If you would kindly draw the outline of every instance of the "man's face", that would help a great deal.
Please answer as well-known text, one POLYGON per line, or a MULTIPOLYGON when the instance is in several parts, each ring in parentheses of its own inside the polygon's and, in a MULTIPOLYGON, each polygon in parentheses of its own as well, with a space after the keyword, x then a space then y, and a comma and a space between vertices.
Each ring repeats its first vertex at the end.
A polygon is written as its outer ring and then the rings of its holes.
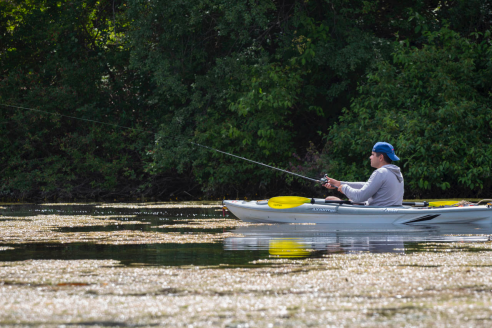
POLYGON ((379 168, 383 159, 383 155, 377 156, 375 152, 372 152, 370 157, 371 165, 371 166, 375 168, 379 168))

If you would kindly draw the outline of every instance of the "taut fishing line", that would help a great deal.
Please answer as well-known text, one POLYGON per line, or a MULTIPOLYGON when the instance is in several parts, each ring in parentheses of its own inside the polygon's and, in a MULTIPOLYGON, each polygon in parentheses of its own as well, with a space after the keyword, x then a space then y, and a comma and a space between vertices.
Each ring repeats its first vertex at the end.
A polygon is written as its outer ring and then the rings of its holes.
MULTIPOLYGON (((100 121, 82 118, 56 113, 30 108, 20 106, 16 106, 4 104, 0 104, 1 105, 9 108, 20 109, 43 113, 52 115, 56 115, 72 119, 95 123, 121 128, 139 131, 144 133, 157 134, 156 132, 142 129, 129 127, 100 121)), ((272 166, 245 158, 210 147, 196 143, 191 141, 186 141, 192 144, 203 148, 217 152, 230 156, 253 163, 267 167, 273 169, 305 179, 319 183, 323 183, 323 184, 327 182, 326 177, 319 179, 315 179, 311 178, 295 173, 272 166)), ((178 139, 177 137, 173 137, 174 139, 178 139)))

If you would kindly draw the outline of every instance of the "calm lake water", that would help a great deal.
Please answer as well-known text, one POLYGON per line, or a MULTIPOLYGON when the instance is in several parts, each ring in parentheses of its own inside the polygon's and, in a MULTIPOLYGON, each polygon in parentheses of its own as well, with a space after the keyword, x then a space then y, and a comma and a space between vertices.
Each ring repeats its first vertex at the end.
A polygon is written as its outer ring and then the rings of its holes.
POLYGON ((120 261, 124 265, 178 266, 187 265, 197 265, 258 266, 257 261, 277 257, 290 259, 312 257, 322 257, 332 253, 351 254, 360 252, 383 253, 404 253, 446 251, 446 242, 460 242, 464 245, 459 251, 474 251, 474 245, 492 240, 492 225, 431 225, 425 226, 363 225, 343 225, 335 224, 301 225, 278 224, 272 225, 250 225, 239 222, 231 213, 224 217, 220 205, 208 207, 183 203, 183 207, 159 207, 155 208, 136 205, 124 207, 107 204, 102 207, 98 205, 4 205, 0 212, 0 221, 8 222, 23 218, 35 222, 37 217, 46 216, 53 218, 68 216, 75 217, 90 216, 96 219, 108 216, 122 224, 70 226, 50 227, 55 233, 68 236, 74 233, 103 233, 110 235, 115 232, 130 231, 152 232, 174 236, 179 235, 185 242, 122 244, 105 244, 73 240, 69 242, 51 242, 35 241, 10 243, 8 239, 0 239, 0 245, 6 250, 0 251, 0 261, 11 261, 49 259, 78 260, 87 259, 108 259, 120 261), (213 242, 186 242, 186 237, 200 236, 205 234, 219 237, 213 242), (201 222, 214 222, 219 220, 223 225, 200 227, 201 222))

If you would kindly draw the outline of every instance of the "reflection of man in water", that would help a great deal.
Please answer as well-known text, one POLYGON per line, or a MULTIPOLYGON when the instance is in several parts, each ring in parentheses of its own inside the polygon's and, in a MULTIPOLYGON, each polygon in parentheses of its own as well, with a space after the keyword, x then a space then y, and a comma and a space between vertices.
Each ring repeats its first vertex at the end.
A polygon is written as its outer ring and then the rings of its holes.
MULTIPOLYGON (((371 166, 377 169, 372 174, 367 182, 351 182, 339 181, 332 178, 328 178, 328 183, 323 186, 329 189, 333 189, 337 188, 355 203, 367 202, 367 205, 376 206, 401 206, 403 201, 404 186, 403 177, 399 167, 390 163, 400 160, 395 154, 393 146, 385 142, 377 142, 374 146, 370 158, 371 166)), ((327 197, 326 200, 340 200, 336 197, 327 197)))
POLYGON ((326 253, 330 254, 337 253, 345 253, 345 251, 341 244, 339 243, 330 243, 326 245, 326 253))
POLYGON ((340 242, 332 243, 327 243, 325 251, 326 254, 335 254, 337 253, 342 254, 366 252, 375 253, 402 253, 405 251, 404 236, 386 236, 380 233, 375 233, 374 235, 364 236, 352 236, 348 235, 340 238, 340 242))

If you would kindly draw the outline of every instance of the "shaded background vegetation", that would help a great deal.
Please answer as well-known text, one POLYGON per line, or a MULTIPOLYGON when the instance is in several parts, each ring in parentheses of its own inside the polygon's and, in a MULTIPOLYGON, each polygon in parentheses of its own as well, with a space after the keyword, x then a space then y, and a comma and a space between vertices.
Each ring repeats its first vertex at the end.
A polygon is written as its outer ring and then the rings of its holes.
POLYGON ((278 172, 193 145, 197 143, 316 178, 325 173, 338 179, 365 181, 371 172, 368 159, 373 143, 386 140, 395 146, 406 181, 406 197, 485 197, 490 194, 492 180, 490 168, 492 163, 490 94, 492 79, 490 32, 491 6, 489 1, 380 0, 376 1, 340 0, 277 1, 269 0, 129 0, 93 1, 8 0, 0 3, 0 199, 112 199, 148 197, 165 200, 234 197, 262 198, 280 194, 301 194, 318 197, 327 193, 317 185, 278 172), (133 128, 127 129, 92 122, 97 121, 133 128), (54 113, 81 118, 86 121, 67 118, 54 113))

